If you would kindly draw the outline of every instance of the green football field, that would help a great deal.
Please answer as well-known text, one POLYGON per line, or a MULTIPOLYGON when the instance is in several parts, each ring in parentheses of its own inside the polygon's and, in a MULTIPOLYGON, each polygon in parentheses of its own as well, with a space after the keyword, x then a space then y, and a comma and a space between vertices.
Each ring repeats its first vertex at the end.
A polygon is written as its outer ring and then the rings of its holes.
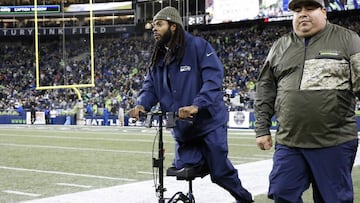
MULTIPOLYGON (((60 126, 0 125, 0 203, 6 203, 26 201, 103 188, 138 182, 153 179, 152 157, 157 157, 157 143, 158 137, 155 128, 118 127, 114 126, 100 127, 60 126)), ((229 157, 233 164, 237 165, 271 159, 273 150, 261 151, 256 146, 253 132, 249 131, 229 129, 229 157)), ((169 132, 164 131, 165 162, 165 168, 169 167, 173 157, 173 142, 169 132)), ((360 166, 355 166, 353 173, 355 196, 355 203, 360 203, 360 166)), ((264 194, 255 196, 256 202, 271 202, 264 194)), ((304 194, 304 202, 312 202, 310 190, 304 194)))

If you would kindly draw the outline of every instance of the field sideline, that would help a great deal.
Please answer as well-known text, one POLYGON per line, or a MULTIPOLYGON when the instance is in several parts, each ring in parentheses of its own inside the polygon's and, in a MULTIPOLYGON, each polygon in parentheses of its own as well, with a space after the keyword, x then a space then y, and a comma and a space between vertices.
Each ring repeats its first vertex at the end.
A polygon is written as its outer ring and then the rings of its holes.
MULTIPOLYGON (((156 128, 115 127, 43 126, 19 125, 0 125, 0 151, 2 155, 0 159, 0 203, 22 202, 33 203, 53 203, 58 202, 85 203, 96 202, 107 203, 117 202, 126 203, 157 202, 154 185, 151 163, 151 157, 157 156, 156 152, 157 148, 156 128)), ((239 171, 239 175, 244 186, 255 195, 256 202, 269 202, 265 196, 268 184, 267 177, 272 165, 271 158, 273 150, 267 151, 257 150, 253 132, 248 130, 235 130, 229 129, 229 157, 239 171)), ((202 179, 198 178, 194 182, 194 191, 196 202, 218 202, 222 203, 233 202, 232 197, 228 193, 211 182, 209 176, 202 179)), ((178 181, 173 177, 165 177, 164 184, 166 190, 165 197, 170 197, 178 191, 187 192, 187 183, 183 181, 178 181)), ((164 146, 166 150, 165 168, 169 166, 173 156, 173 146, 172 138, 168 132, 164 130, 164 146)), ((356 194, 355 203, 360 201, 360 173, 360 158, 358 153, 353 175, 356 194)), ((309 198, 305 194, 304 203, 309 198)))

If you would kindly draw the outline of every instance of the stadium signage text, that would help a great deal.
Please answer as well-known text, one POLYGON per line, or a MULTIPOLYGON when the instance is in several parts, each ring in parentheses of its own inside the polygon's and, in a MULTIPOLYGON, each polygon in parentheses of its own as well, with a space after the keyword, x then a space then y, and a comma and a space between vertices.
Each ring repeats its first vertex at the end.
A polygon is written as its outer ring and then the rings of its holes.
MULTIPOLYGON (((43 35, 41 36, 48 35, 52 36, 59 35, 73 35, 90 34, 90 28, 88 27, 78 27, 60 28, 56 28, 52 27, 54 28, 39 28, 38 31, 38 35, 43 35)), ((31 36, 35 34, 35 29, 33 28, 2 28, 4 29, 0 29, 0 36, 6 37, 7 36, 31 36)), ((129 26, 124 26, 110 27, 103 26, 99 27, 94 27, 94 34, 102 34, 128 32, 132 32, 133 28, 129 26)))
MULTIPOLYGON (((13 14, 34 13, 35 11, 35 7, 31 5, 26 5, 28 6, 0 6, 0 14, 13 14)), ((60 11, 60 5, 38 5, 36 8, 37 12, 42 13, 59 13, 60 11)))

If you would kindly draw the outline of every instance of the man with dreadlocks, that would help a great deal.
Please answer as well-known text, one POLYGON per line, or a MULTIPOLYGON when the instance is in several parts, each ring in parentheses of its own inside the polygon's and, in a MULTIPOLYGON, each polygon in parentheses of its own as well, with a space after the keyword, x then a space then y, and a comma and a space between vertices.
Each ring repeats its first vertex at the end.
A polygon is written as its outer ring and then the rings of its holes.
POLYGON ((153 19, 153 31, 156 44, 152 57, 151 63, 142 88, 137 98, 136 106, 129 111, 130 116, 139 119, 139 112, 145 113, 158 103, 160 103, 160 109, 164 112, 178 112, 178 118, 191 118, 193 123, 176 120, 176 126, 172 131, 175 141, 175 157, 172 168, 179 171, 183 168, 200 166, 208 168, 212 181, 230 192, 239 203, 253 202, 252 196, 242 185, 237 171, 228 158, 227 131, 228 113, 223 100, 222 86, 223 74, 223 66, 215 51, 209 43, 201 38, 193 36, 184 30, 183 23, 178 11, 172 7, 165 7, 156 14, 153 19))

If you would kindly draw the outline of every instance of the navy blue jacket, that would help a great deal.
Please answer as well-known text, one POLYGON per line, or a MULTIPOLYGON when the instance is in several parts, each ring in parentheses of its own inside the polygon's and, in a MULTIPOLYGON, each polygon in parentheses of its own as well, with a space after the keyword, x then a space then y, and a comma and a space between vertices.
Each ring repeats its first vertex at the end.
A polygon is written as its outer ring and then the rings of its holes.
POLYGON ((185 52, 180 64, 177 64, 175 57, 167 67, 162 59, 149 71, 137 99, 137 104, 142 105, 148 111, 159 102, 162 112, 177 112, 180 107, 194 105, 198 106, 199 111, 194 120, 193 124, 181 121, 177 121, 177 125, 174 130, 175 138, 180 141, 188 140, 205 134, 227 123, 228 119, 228 113, 223 100, 222 83, 224 73, 222 64, 212 46, 202 38, 193 36, 186 32, 185 37, 186 44, 185 52))

